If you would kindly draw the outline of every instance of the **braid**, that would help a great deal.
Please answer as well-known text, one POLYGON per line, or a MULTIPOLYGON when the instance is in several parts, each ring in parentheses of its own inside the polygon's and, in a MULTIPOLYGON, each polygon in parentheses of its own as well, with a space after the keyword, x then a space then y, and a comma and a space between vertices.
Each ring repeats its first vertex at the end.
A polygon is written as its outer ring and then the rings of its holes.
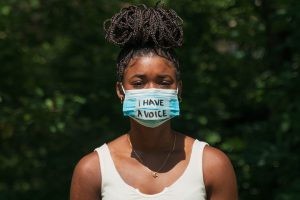
POLYGON ((161 56, 171 61, 174 65, 179 73, 179 64, 172 48, 181 47, 183 43, 183 31, 182 29, 183 23, 182 19, 178 16, 174 10, 160 7, 157 5, 153 8, 149 8, 144 5, 130 6, 122 9, 110 19, 106 20, 104 23, 104 29, 106 34, 105 38, 110 42, 121 47, 122 49, 117 60, 117 69, 118 81, 122 80, 124 70, 132 58, 136 56, 142 56, 152 54, 161 56))

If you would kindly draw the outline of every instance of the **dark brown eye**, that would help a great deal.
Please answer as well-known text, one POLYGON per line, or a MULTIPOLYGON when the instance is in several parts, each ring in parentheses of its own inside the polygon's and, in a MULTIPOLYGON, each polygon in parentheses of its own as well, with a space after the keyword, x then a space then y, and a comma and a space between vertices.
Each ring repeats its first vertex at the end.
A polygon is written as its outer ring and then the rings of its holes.
POLYGON ((134 88, 139 88, 143 87, 144 84, 143 81, 139 80, 141 81, 133 81, 132 84, 134 88))
POLYGON ((170 85, 172 84, 171 81, 163 80, 161 81, 161 85, 167 85, 165 86, 170 85))

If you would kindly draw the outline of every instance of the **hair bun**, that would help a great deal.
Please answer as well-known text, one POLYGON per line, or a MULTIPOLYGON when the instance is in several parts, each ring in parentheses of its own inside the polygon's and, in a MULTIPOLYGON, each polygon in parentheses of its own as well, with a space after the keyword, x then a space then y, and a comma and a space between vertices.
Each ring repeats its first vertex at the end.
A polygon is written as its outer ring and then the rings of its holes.
POLYGON ((151 45, 163 48, 171 48, 178 47, 182 46, 183 40, 183 31, 182 29, 183 23, 182 19, 178 16, 174 10, 170 9, 166 9, 161 7, 149 8, 144 5, 140 5, 138 6, 130 6, 126 8, 121 9, 121 11, 113 16, 112 18, 105 21, 104 24, 104 29, 106 34, 105 38, 110 42, 114 44, 118 45, 122 47, 127 46, 140 46, 151 45))

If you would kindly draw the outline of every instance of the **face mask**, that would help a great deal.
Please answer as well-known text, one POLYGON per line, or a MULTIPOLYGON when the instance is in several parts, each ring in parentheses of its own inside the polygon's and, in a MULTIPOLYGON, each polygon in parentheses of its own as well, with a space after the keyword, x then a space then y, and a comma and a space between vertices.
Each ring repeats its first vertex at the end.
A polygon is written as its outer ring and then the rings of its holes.
POLYGON ((124 116, 128 116, 130 117, 142 125, 147 127, 154 128, 160 125, 174 117, 179 115, 179 104, 177 95, 179 90, 169 89, 156 89, 152 88, 150 89, 144 89, 124 90, 123 88, 125 94, 125 98, 123 104, 123 112, 124 116))

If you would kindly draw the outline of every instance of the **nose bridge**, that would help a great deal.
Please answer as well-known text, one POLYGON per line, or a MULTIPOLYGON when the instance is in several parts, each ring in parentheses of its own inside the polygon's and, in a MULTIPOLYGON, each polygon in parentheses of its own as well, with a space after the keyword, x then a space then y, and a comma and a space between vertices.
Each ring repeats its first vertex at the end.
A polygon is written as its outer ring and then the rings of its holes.
POLYGON ((150 88, 156 88, 157 87, 154 81, 149 81, 147 85, 148 90, 150 88))
POLYGON ((154 88, 160 88, 161 86, 160 85, 155 78, 151 79, 148 79, 147 84, 146 82, 145 88, 149 89, 154 88))

